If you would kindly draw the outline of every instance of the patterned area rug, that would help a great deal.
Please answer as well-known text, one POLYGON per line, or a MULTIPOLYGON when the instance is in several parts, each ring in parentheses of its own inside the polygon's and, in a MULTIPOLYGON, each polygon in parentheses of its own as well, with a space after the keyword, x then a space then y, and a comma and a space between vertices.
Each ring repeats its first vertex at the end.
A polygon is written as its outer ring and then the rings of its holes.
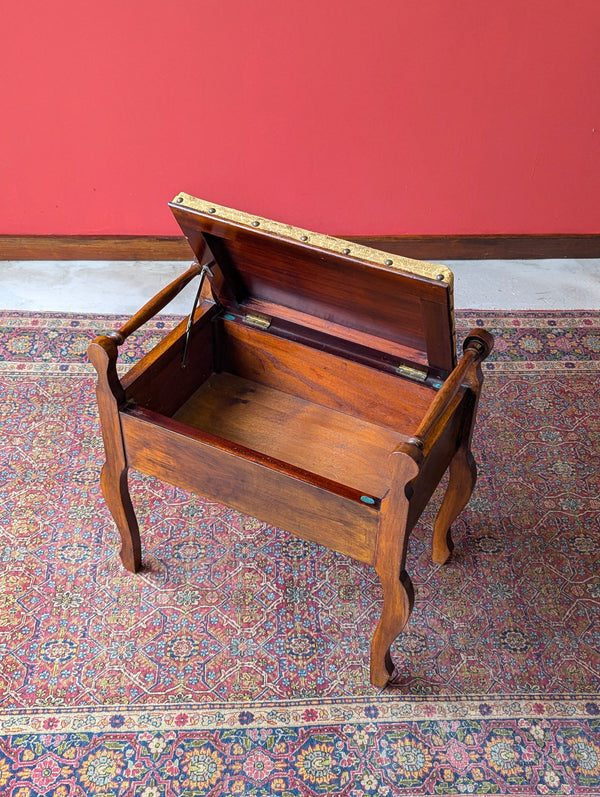
MULTIPOLYGON (((171 795, 276 795, 595 794, 600 792, 600 313, 480 313, 473 311, 458 314, 459 339, 473 326, 487 326, 496 336, 496 350, 485 366, 486 381, 474 445, 481 474, 473 499, 454 527, 455 552, 448 566, 432 565, 428 553, 435 504, 412 534, 408 567, 418 595, 410 623, 395 645, 396 681, 381 692, 368 685, 368 650, 382 596, 373 569, 145 476, 131 475, 132 496, 142 528, 145 569, 136 577, 124 571, 118 557, 118 536, 98 489, 102 452, 94 397, 95 379, 84 353, 90 338, 123 322, 115 317, 0 314, 0 793, 11 797, 97 795, 164 797, 171 795)), ((169 317, 149 323, 124 352, 125 361, 134 361, 173 324, 169 317)))

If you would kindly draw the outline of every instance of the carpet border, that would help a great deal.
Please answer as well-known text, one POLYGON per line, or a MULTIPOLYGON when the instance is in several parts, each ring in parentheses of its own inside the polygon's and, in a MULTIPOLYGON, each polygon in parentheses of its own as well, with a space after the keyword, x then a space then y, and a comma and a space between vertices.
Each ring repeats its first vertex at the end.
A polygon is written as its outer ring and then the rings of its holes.
POLYGON ((514 719, 557 720, 592 720, 600 717, 600 694, 558 695, 490 695, 474 696, 438 695, 426 697, 407 695, 399 696, 380 694, 369 697, 353 697, 334 699, 320 698, 318 706, 308 700, 282 700, 195 704, 151 704, 134 707, 126 705, 85 705, 74 707, 51 706, 0 710, 0 732, 6 734, 52 731, 58 733, 85 731, 97 733, 118 730, 122 732, 154 731, 158 732, 230 729, 323 727, 342 723, 350 725, 381 724, 401 722, 468 721, 502 721, 514 719))

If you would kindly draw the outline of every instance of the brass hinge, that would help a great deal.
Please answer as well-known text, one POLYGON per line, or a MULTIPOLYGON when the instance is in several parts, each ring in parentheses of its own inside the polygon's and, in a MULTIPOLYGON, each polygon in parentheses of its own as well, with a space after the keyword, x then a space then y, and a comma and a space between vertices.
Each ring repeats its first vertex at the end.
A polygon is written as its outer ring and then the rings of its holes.
POLYGON ((243 318, 244 322, 262 329, 268 329, 271 324, 271 318, 268 317, 259 313, 246 313, 243 318))
POLYGON ((399 365, 396 370, 401 375, 408 378, 419 381, 424 382, 427 378, 427 372, 405 365, 399 365))

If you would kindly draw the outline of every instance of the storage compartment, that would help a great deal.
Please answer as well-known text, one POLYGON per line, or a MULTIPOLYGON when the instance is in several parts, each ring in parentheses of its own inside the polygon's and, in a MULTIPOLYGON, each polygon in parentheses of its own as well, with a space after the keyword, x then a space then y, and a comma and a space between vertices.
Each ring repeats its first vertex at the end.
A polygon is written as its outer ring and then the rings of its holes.
MULTIPOLYGON (((169 386, 174 405, 169 415, 176 421, 198 431, 347 486, 370 497, 381 499, 389 487, 388 457, 398 445, 409 438, 422 419, 436 391, 427 385, 416 385, 400 376, 378 370, 228 319, 221 314, 208 323, 200 321, 193 337, 193 353, 184 369, 179 362, 179 374, 172 368, 178 364, 169 359, 169 376, 155 372, 153 379, 169 386)), ((161 412, 154 395, 148 395, 141 403, 146 409, 161 412)), ((133 399, 138 392, 134 381, 127 394, 133 399)))
POLYGON ((369 496, 383 497, 388 485, 386 459, 398 444, 408 438, 395 430, 377 425, 251 380, 226 372, 212 374, 175 415, 175 419, 187 425, 261 453, 269 457, 351 487, 369 496))

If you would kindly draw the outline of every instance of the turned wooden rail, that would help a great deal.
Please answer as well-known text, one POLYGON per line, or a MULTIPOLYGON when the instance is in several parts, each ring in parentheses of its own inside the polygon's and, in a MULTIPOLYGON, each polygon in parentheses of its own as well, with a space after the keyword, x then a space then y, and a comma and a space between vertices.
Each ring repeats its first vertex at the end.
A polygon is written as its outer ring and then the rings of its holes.
POLYGON ((173 300, 196 276, 200 275, 205 267, 197 263, 193 263, 189 268, 170 283, 150 300, 117 331, 108 332, 105 336, 115 341, 118 346, 122 345, 129 336, 150 320, 173 300))
POLYGON ((437 394, 428 411, 418 427, 416 433, 408 442, 423 450, 427 447, 427 443, 436 429, 450 410, 452 402, 463 385, 468 381, 468 386, 472 387, 471 381, 468 376, 473 364, 477 364, 486 359, 493 349, 493 337, 486 329, 472 330, 463 343, 463 356, 457 366, 450 374, 437 394))

